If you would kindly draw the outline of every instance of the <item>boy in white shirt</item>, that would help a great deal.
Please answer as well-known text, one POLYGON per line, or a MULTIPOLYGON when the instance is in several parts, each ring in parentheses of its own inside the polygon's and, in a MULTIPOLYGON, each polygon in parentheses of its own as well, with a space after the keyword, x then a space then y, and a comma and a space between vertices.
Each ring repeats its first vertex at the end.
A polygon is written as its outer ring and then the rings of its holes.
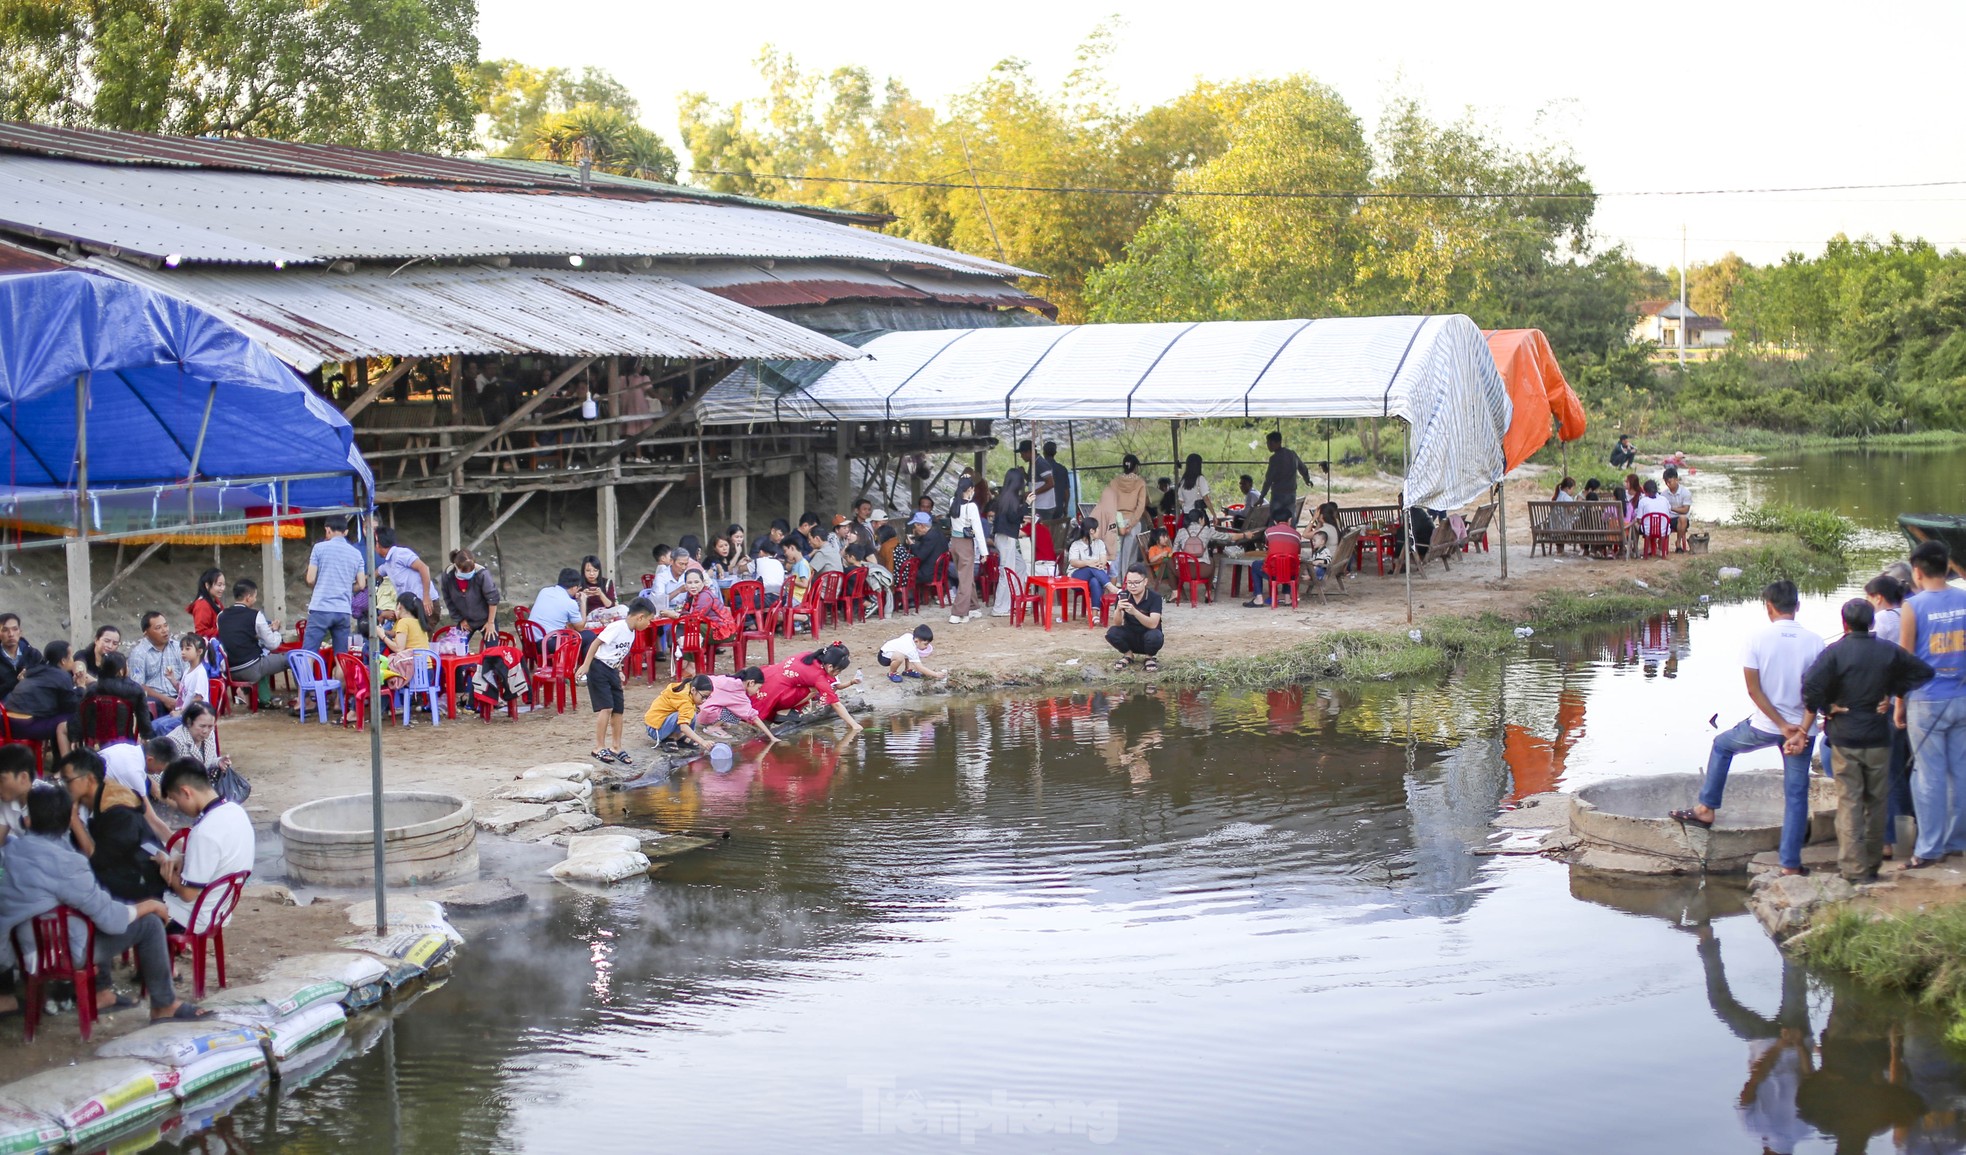
POLYGON ((585 679, 595 720, 595 738, 591 756, 603 762, 633 767, 635 763, 623 746, 625 695, 621 668, 637 634, 650 627, 657 611, 648 600, 639 597, 630 603, 626 617, 611 623, 597 635, 576 673, 585 679), (612 729, 612 747, 606 744, 610 725, 612 729))
POLYGON ((212 910, 208 905, 200 914, 199 926, 192 926, 192 913, 205 889, 226 876, 242 872, 251 873, 257 845, 251 821, 242 806, 217 796, 204 767, 194 759, 181 758, 171 763, 162 776, 160 791, 167 802, 195 821, 186 840, 182 861, 162 852, 153 856, 167 886, 165 897, 171 933, 208 931, 212 910))
POLYGON ((889 681, 899 684, 905 676, 941 680, 947 678, 949 672, 932 670, 924 664, 923 659, 932 652, 933 633, 931 627, 925 624, 915 627, 912 632, 891 640, 881 646, 877 656, 879 663, 888 670, 889 681))

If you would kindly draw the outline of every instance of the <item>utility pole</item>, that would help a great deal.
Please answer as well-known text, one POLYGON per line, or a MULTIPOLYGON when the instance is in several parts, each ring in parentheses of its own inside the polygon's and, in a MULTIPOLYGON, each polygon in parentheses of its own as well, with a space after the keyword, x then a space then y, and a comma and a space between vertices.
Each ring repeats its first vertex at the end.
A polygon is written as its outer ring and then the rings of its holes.
POLYGON ((1687 235, 1686 226, 1682 222, 1682 258, 1680 268, 1680 289, 1679 302, 1681 309, 1678 332, 1678 361, 1682 375, 1686 364, 1688 319, 1687 288, 1687 235))

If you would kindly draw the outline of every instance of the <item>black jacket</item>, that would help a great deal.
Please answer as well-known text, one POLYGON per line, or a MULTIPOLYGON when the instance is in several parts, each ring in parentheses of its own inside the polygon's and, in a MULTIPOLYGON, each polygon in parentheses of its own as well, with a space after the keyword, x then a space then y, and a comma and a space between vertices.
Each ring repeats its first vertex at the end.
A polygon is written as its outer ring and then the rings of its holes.
POLYGON ((1802 685, 1804 707, 1821 714, 1838 705, 1848 710, 1830 717, 1825 728, 1829 745, 1852 748, 1881 748, 1892 744, 1892 722, 1889 715, 1877 712, 1879 704, 1891 697, 1904 695, 1934 677, 1932 666, 1896 645, 1867 634, 1848 633, 1825 648, 1804 676, 1802 685))
POLYGON ((908 544, 908 550, 918 561, 917 580, 924 583, 931 578, 937 558, 948 551, 948 537, 941 531, 932 527, 928 532, 917 538, 912 538, 908 544))
POLYGON ((0 652, 0 700, 4 700, 6 696, 12 692, 20 677, 28 668, 43 664, 44 659, 39 651, 23 640, 20 644, 18 660, 10 660, 4 652, 0 652))
POLYGON ((15 689, 5 698, 5 709, 10 713, 37 719, 73 714, 81 694, 68 670, 43 663, 23 672, 15 689))

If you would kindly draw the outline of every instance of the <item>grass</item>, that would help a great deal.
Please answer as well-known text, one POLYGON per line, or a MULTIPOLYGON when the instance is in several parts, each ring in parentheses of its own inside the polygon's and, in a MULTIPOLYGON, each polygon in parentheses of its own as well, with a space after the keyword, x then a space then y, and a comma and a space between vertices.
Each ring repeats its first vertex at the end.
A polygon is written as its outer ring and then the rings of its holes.
POLYGON ((1832 911, 1792 942, 1792 948, 1808 962, 1846 972, 1866 984, 1901 993, 1949 1013, 1954 1021, 1949 1033, 1954 1043, 1966 1043, 1966 904, 1953 904, 1911 912, 1876 916, 1847 908, 1832 911))
POLYGON ((1838 558, 1842 558, 1857 532, 1854 523, 1844 516, 1831 511, 1772 504, 1743 510, 1736 514, 1732 523, 1751 530, 1792 535, 1811 549, 1838 558))

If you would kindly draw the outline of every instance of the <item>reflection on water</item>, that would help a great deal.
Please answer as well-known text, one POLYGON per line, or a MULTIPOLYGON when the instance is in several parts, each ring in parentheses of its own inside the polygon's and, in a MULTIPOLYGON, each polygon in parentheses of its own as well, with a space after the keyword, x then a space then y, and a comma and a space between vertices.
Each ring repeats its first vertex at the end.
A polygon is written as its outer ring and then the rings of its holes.
MULTIPOLYGON (((1700 765, 1714 730, 1747 713, 1738 652, 1759 606, 1717 606, 1568 637, 1536 636, 1510 656, 1422 684, 1300 688, 1269 693, 1123 691, 998 700, 940 700, 853 743, 820 736, 741 755, 726 774, 700 763, 666 783, 605 796, 606 819, 733 835, 654 880, 597 891, 536 883, 526 912, 464 923, 473 944, 455 978, 384 1035, 273 1109, 243 1107, 220 1124, 230 1149, 645 1152, 654 1146, 741 1151, 1005 1150, 1499 1152, 1961 1151, 1962 1062, 1935 1024, 1899 1002, 1824 982, 1785 963, 1724 882, 1656 887, 1578 875, 1541 858, 1481 857, 1496 809, 1524 795, 1618 775, 1700 765)), ((1828 633, 1838 597, 1810 597, 1801 620, 1828 633)))

